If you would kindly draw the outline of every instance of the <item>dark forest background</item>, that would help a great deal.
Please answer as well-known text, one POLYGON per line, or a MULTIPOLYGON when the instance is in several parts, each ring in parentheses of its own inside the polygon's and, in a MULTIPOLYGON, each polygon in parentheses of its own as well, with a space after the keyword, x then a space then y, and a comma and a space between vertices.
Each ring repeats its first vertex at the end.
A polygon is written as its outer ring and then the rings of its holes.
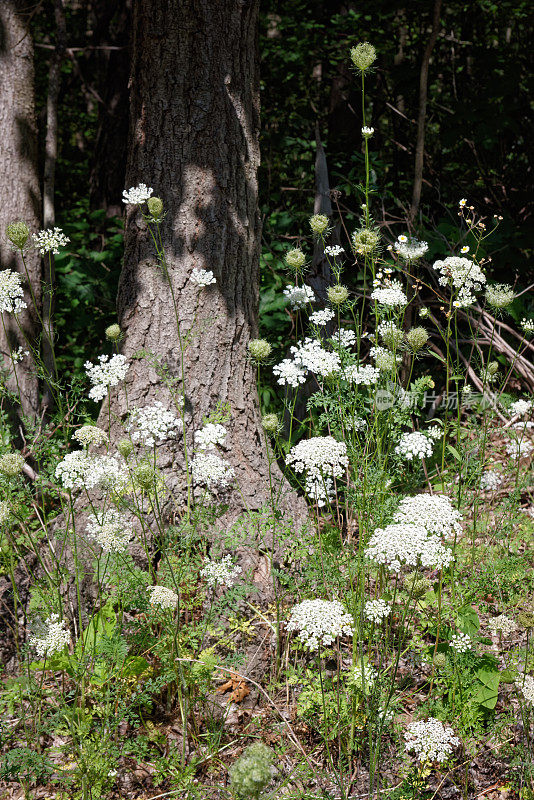
MULTIPOLYGON (((305 231, 314 204, 317 139, 323 142, 330 188, 349 230, 356 226, 363 166, 359 85, 347 54, 351 45, 366 39, 377 47, 376 69, 367 81, 367 121, 375 130, 371 148, 375 219, 382 227, 386 241, 404 232, 412 193, 421 65, 432 27, 433 2, 323 2, 319 0, 263 0, 259 36, 262 114, 260 196, 263 230, 261 311, 263 331, 272 341, 284 342, 290 321, 279 295, 285 281, 280 254, 305 231)), ((530 209, 533 142, 529 79, 533 19, 528 1, 443 2, 440 29, 430 60, 422 200, 412 231, 430 242, 430 258, 443 252, 444 241, 457 239, 457 201, 464 196, 485 216, 502 215, 503 222, 491 240, 491 277, 525 288, 534 280, 530 209)), ((99 348, 105 326, 114 320, 116 288, 122 253, 122 203, 128 131, 128 83, 131 46, 129 0, 94 0, 65 6, 65 31, 58 30, 52 1, 37 5, 33 14, 40 141, 44 143, 49 68, 54 58, 60 59, 59 154, 56 177, 56 221, 72 239, 70 251, 57 257, 58 300, 57 339, 66 370, 79 369, 91 347, 99 348)), ((517 319, 532 312, 528 292, 513 307, 517 319)), ((142 178, 152 186, 150 174, 142 178)))

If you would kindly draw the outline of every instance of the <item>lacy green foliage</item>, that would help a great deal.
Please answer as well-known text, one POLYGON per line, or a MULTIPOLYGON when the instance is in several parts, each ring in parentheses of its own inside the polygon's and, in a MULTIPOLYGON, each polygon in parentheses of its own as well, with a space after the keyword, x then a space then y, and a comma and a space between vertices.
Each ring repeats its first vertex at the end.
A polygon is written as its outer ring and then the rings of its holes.
POLYGON ((272 774, 271 769, 274 757, 273 751, 260 741, 249 746, 230 770, 230 781, 238 797, 244 800, 255 800, 270 781, 272 774))

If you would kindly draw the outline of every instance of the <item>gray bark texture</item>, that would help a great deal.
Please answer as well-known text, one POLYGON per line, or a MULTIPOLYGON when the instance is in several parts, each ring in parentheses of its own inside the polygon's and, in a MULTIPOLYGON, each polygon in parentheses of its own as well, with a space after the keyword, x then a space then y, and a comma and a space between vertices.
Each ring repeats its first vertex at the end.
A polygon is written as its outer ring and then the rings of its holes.
MULTIPOLYGON (((163 201, 166 213, 161 232, 177 306, 182 337, 191 330, 196 315, 195 334, 184 354, 185 404, 192 416, 191 431, 201 427, 203 416, 214 410, 218 401, 227 401, 231 409, 226 457, 232 463, 243 497, 234 491, 228 499, 236 516, 243 507, 256 510, 265 505, 269 496, 268 460, 262 433, 254 371, 247 359, 247 343, 257 335, 258 312, 260 227, 257 178, 259 159, 259 77, 257 44, 258 0, 140 0, 134 5, 130 118, 130 134, 127 187, 146 182, 163 201), (194 268, 212 270, 218 283, 201 290, 189 280, 194 268)), ((118 303, 119 322, 124 334, 122 352, 129 358, 139 350, 152 351, 168 366, 170 376, 181 377, 180 351, 169 283, 157 265, 150 236, 138 210, 129 206, 126 223, 124 264, 119 286, 118 303)), ((127 379, 128 405, 146 406, 157 400, 168 402, 169 394, 158 375, 144 360, 132 360, 127 379)), ((184 475, 180 444, 160 451, 160 465, 166 470, 167 480, 178 492, 184 475)), ((286 484, 274 464, 275 480, 283 487, 281 507, 301 520, 306 510, 286 484)), ((112 414, 122 418, 127 410, 123 391, 112 402, 112 414)))
MULTIPOLYGON (((7 224, 20 220, 25 221, 32 232, 40 228, 40 193, 37 166, 37 133, 35 117, 33 43, 27 27, 27 21, 31 10, 25 0, 1 0, 0 9, 0 269, 24 270, 19 258, 12 250, 5 236, 7 224)), ((28 355, 16 367, 23 414, 34 418, 38 411, 39 392, 34 363, 28 355)), ((0 328, 0 346, 2 367, 8 372, 8 387, 18 393, 9 352, 21 346, 27 349, 24 338, 13 319, 4 313, 4 324, 0 328)), ((41 260, 36 250, 28 249, 26 261, 37 303, 41 303, 41 260)), ((33 339, 35 332, 35 321, 32 313, 30 297, 26 292, 28 310, 18 316, 28 338, 33 339)))

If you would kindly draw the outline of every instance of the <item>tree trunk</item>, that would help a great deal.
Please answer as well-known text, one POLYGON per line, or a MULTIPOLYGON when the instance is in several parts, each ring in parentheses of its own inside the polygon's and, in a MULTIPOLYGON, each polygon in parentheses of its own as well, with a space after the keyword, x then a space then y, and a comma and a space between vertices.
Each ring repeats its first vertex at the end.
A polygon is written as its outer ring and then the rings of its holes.
MULTIPOLYGON (((37 131, 35 118, 33 44, 27 25, 29 13, 27 3, 22 0, 3 0, 0 4, 0 259, 0 269, 22 270, 20 259, 10 248, 5 238, 5 229, 9 223, 19 220, 25 221, 32 232, 40 227, 40 193, 37 166, 37 131)), ((8 374, 7 382, 9 388, 20 395, 22 413, 33 418, 38 411, 39 399, 38 384, 33 360, 28 356, 14 366, 8 353, 19 348, 28 349, 25 340, 14 320, 4 313, 0 334, 1 364, 8 374)), ((25 257, 37 304, 41 302, 40 258, 36 250, 29 249, 25 257)), ((33 341, 35 332, 35 319, 27 296, 29 309, 20 315, 19 319, 27 337, 33 341)))
MULTIPOLYGON (((220 400, 231 406, 227 456, 233 465, 242 494, 234 491, 229 510, 260 509, 268 499, 269 475, 253 370, 247 359, 247 341, 257 335, 259 281, 260 218, 258 208, 257 172, 259 161, 259 75, 257 40, 258 2, 237 0, 140 0, 134 5, 130 132, 127 185, 148 184, 163 201, 166 214, 161 231, 168 264, 168 281, 156 263, 150 236, 137 208, 129 207, 125 232, 125 255, 118 296, 119 321, 124 334, 123 353, 128 357, 142 349, 154 353, 167 365, 171 375, 181 378, 179 342, 169 281, 175 295, 182 338, 192 328, 196 313, 197 329, 183 356, 184 393, 192 418, 192 430, 201 427, 203 416, 214 410, 220 400), (194 268, 213 270, 217 284, 200 291, 189 279, 194 268)), ((143 406, 168 397, 166 388, 146 360, 132 360, 127 380, 128 405, 143 406)), ((160 465, 167 469, 167 479, 179 491, 182 464, 176 448, 160 451, 160 465)), ((112 414, 124 415, 127 407, 124 393, 112 403, 112 414)), ((292 493, 290 502, 302 510, 292 493)))

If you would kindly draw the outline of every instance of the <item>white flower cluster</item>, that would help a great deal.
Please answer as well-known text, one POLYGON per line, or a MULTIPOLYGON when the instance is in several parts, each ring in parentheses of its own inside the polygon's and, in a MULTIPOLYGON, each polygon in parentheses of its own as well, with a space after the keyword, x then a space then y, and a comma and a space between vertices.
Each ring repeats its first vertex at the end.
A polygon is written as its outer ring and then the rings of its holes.
POLYGON ((59 652, 70 643, 70 635, 64 620, 59 620, 58 614, 53 614, 46 622, 46 632, 44 636, 32 636, 29 641, 29 645, 36 650, 38 658, 50 657, 53 653, 59 652))
POLYGON ((526 334, 530 335, 530 334, 534 333, 534 319, 529 319, 523 318, 521 322, 521 326, 526 334))
POLYGON ((375 361, 376 368, 381 372, 387 372, 392 371, 395 367, 396 363, 398 363, 402 360, 402 356, 399 354, 393 353, 380 345, 376 345, 370 348, 370 355, 375 361))
POLYGON ((374 133, 374 128, 372 127, 371 127, 366 126, 362 127, 361 132, 362 136, 364 139, 372 137, 374 133))
POLYGON ((394 246, 395 251, 406 261, 413 261, 418 259, 425 255, 429 247, 427 242, 401 235, 395 243, 394 246))
POLYGON ((441 440, 443 436, 443 429, 437 423, 427 429, 424 433, 432 439, 432 440, 437 441, 441 440))
POLYGON ((342 476, 348 465, 347 449, 345 442, 338 442, 331 436, 325 437, 314 437, 310 439, 301 441, 290 450, 286 457, 286 463, 293 466, 294 471, 306 474, 305 490, 308 496, 321 507, 325 505, 327 501, 334 494, 333 478, 342 476))
POLYGON ((367 693, 372 689, 378 678, 378 671, 364 660, 363 665, 360 660, 351 670, 349 678, 349 683, 356 686, 359 689, 367 693))
POLYGON ((337 353, 328 351, 323 348, 317 339, 307 338, 297 346, 291 346, 294 361, 301 369, 310 371, 313 373, 322 377, 326 377, 339 371, 341 367, 340 357, 337 353))
POLYGON ((106 553, 115 553, 124 552, 128 547, 132 534, 132 529, 127 517, 114 509, 108 509, 99 515, 94 513, 89 514, 86 530, 90 539, 94 540, 102 549, 106 553))
POLYGON ((176 608, 179 599, 177 594, 172 590, 166 587, 158 585, 148 587, 150 594, 149 603, 152 605, 157 605, 164 609, 172 609, 176 608))
POLYGON ((290 305, 292 309, 302 309, 306 307, 308 303, 312 303, 316 301, 314 293, 312 289, 309 285, 304 284, 303 286, 297 286, 287 285, 283 293, 290 305))
POLYGON ((323 326, 332 320, 335 316, 335 312, 333 310, 326 308, 328 309, 321 310, 314 312, 310 315, 309 320, 312 324, 319 326, 323 326))
POLYGON ((105 355, 99 356, 97 365, 87 361, 84 366, 92 388, 89 393, 89 398, 97 402, 101 401, 107 394, 110 387, 114 387, 125 378, 128 369, 128 365, 125 357, 120 354, 115 354, 111 356, 105 355))
POLYGON ((530 421, 519 421, 511 425, 511 428, 525 434, 530 431, 534 431, 534 422, 529 420, 530 421))
POLYGON ((131 440, 135 443, 141 443, 148 447, 152 447, 169 439, 174 439, 184 426, 182 420, 171 411, 167 410, 162 402, 156 401, 153 405, 140 408, 135 407, 130 412, 128 422, 125 427, 131 436, 131 440))
POLYGON ((447 538, 455 534, 461 533, 461 527, 459 522, 461 518, 460 512, 454 508, 450 499, 443 495, 418 494, 414 496, 402 498, 394 517, 396 523, 412 524, 424 527, 429 534, 435 534, 447 538))
POLYGON ((516 687, 520 690, 523 695, 525 699, 529 704, 534 705, 534 677, 528 674, 524 674, 516 679, 515 683, 516 687))
POLYGON ((235 476, 234 470, 227 460, 212 452, 200 452, 194 456, 191 462, 191 471, 194 483, 200 486, 205 486, 207 489, 212 490, 228 488, 235 476))
POLYGON ((461 632, 452 635, 449 644, 452 649, 459 653, 463 653, 467 652, 471 649, 472 645, 471 638, 466 634, 461 632))
POLYGON ((59 254, 59 247, 65 246, 71 239, 65 235, 60 228, 56 227, 52 229, 41 230, 36 234, 32 234, 34 245, 41 255, 51 252, 56 255, 59 254))
POLYGON ((518 441, 514 440, 509 442, 506 446, 506 453, 514 458, 520 459, 529 455, 534 449, 534 445, 527 441, 518 441))
POLYGON ((9 520, 11 516, 11 512, 10 507, 8 502, 0 499, 0 525, 5 525, 9 520))
POLYGON ((364 614, 366 619, 374 623, 378 624, 388 617, 391 612, 391 607, 387 602, 382 599, 374 599, 366 601, 364 608, 364 614))
POLYGON ((384 279, 382 282, 377 278, 374 283, 375 288, 371 294, 371 299, 376 300, 379 304, 390 307, 403 306, 407 305, 408 301, 401 283, 397 280, 384 279))
POLYGON ((532 401, 524 400, 525 399, 520 399, 511 404, 510 411, 513 416, 523 416, 527 414, 532 410, 533 406, 532 401))
POLYGON ((378 529, 372 534, 365 552, 366 556, 374 562, 388 566, 394 572, 399 572, 403 564, 416 567, 420 562, 423 567, 441 569, 447 567, 453 560, 453 552, 444 546, 437 535, 428 533, 425 527, 421 525, 399 523, 389 525, 382 529, 378 529))
POLYGON ((481 490, 486 491, 494 491, 500 487, 503 481, 503 478, 498 472, 490 470, 486 470, 482 475, 480 481, 480 486, 481 490))
POLYGON ((423 433, 419 432, 403 433, 398 444, 395 448, 395 453, 410 461, 416 458, 423 459, 431 456, 433 451, 433 445, 431 440, 423 433))
POLYGON ((216 279, 213 272, 214 271, 194 268, 191 274, 190 279, 192 283, 202 288, 206 287, 210 285, 216 284, 216 279))
POLYGON ((90 489, 98 486, 118 492, 124 491, 129 483, 129 475, 127 471, 114 456, 89 454, 85 450, 69 452, 58 464, 55 471, 56 478, 60 481, 65 489, 85 488, 90 489))
POLYGON ((153 188, 148 188, 144 183, 140 183, 137 187, 133 187, 128 190, 123 190, 123 203, 130 205, 141 205, 153 195, 153 188))
POLYGON ((81 446, 86 447, 90 445, 98 446, 107 441, 107 436, 106 432, 96 426, 87 424, 83 426, 73 434, 72 439, 78 442, 81 446))
POLYGON ((365 385, 369 386, 377 383, 380 377, 380 370, 370 365, 359 366, 353 365, 345 368, 343 375, 348 381, 357 385, 365 385))
POLYGON ((28 306, 23 298, 23 290, 21 284, 21 275, 11 270, 0 271, 0 312, 11 313, 17 313, 28 306))
POLYGON ((509 636, 517 630, 517 625, 514 620, 505 615, 502 614, 493 618, 488 621, 488 627, 492 635, 496 637, 499 636, 505 637, 509 636))
POLYGON ((277 383, 282 386, 286 385, 295 388, 304 383, 306 379, 307 370, 300 365, 296 363, 291 359, 284 359, 283 361, 273 367, 273 373, 277 378, 277 383))
POLYGON ((20 363, 24 358, 29 356, 30 354, 28 350, 24 350, 20 345, 17 350, 11 351, 10 356, 11 359, 14 364, 20 363))
POLYGON ((345 252, 343 247, 339 245, 330 245, 325 247, 325 254, 334 258, 339 256, 345 252))
POLYGON ((332 478, 328 476, 308 476, 306 478, 305 489, 307 496, 319 507, 324 507, 335 495, 334 483, 332 478))
POLYGON ((351 636, 353 631, 353 617, 346 612, 342 603, 336 600, 330 601, 316 599, 304 601, 293 607, 287 627, 288 632, 298 632, 301 641, 309 650, 317 650, 320 643, 324 646, 329 646, 339 637, 344 635, 351 636))
POLYGON ((335 344, 344 348, 349 349, 356 344, 356 334, 354 331, 340 327, 335 333, 332 338, 332 340, 335 344))
POLYGON ((214 588, 218 585, 223 585, 227 588, 231 588, 242 571, 241 566, 232 564, 231 555, 226 555, 222 560, 218 562, 208 559, 206 560, 200 573, 210 588, 214 588))
POLYGON ((415 753, 420 762, 443 762, 452 752, 454 747, 460 745, 460 740, 455 736, 452 728, 446 727, 437 719, 431 717, 426 721, 417 721, 409 724, 405 735, 406 741, 405 749, 415 753))
POLYGON ((224 446, 225 444, 227 433, 227 429, 221 423, 206 423, 202 429, 198 430, 194 433, 194 438, 195 446, 199 451, 204 451, 216 446, 224 446))
POLYGON ((453 304, 458 307, 463 307, 471 305, 476 299, 474 293, 481 290, 486 281, 486 277, 478 265, 471 259, 456 256, 452 256, 435 262, 433 268, 440 273, 439 284, 443 286, 451 285, 457 292, 457 299, 453 304))

